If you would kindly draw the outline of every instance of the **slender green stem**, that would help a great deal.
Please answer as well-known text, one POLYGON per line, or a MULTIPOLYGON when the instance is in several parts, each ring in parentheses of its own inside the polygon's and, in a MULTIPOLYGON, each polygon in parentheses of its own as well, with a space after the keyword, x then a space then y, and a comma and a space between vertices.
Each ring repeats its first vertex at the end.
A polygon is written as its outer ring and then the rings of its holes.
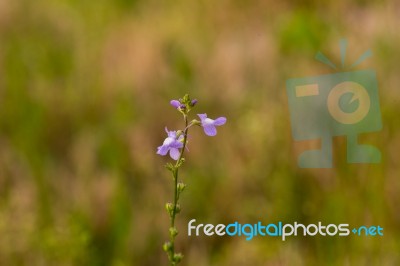
MULTIPOLYGON (((180 155, 174 167, 173 173, 174 189, 174 198, 173 209, 170 221, 170 227, 171 229, 175 230, 175 219, 177 212, 177 207, 179 199, 178 186, 178 174, 181 163, 186 146, 187 142, 187 136, 189 128, 188 123, 187 115, 184 115, 185 127, 185 129, 183 133, 183 147, 182 147, 180 155)), ((172 266, 175 266, 176 264, 174 257, 175 253, 175 240, 176 234, 174 234, 170 232, 170 241, 171 247, 169 250, 168 256, 172 266)))

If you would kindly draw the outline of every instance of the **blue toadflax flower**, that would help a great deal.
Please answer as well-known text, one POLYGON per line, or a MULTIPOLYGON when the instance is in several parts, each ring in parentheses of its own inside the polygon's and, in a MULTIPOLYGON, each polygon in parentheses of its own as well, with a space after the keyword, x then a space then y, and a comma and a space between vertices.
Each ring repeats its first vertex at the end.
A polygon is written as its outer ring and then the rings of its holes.
POLYGON ((166 127, 165 130, 166 131, 168 136, 164 141, 162 145, 157 148, 157 154, 164 156, 169 152, 172 159, 177 160, 179 159, 180 154, 179 149, 183 147, 183 145, 182 141, 184 137, 181 134, 178 138, 176 131, 169 131, 166 127))
POLYGON ((227 119, 224 117, 220 117, 214 120, 209 118, 207 118, 207 114, 198 114, 198 115, 201 120, 201 125, 203 128, 206 135, 211 136, 215 136, 217 133, 216 126, 220 126, 225 124, 227 119))
POLYGON ((169 102, 173 107, 177 108, 181 107, 181 103, 177 100, 173 100, 169 102))
POLYGON ((173 107, 178 108, 182 105, 181 104, 178 100, 171 100, 170 103, 173 107))
POLYGON ((177 100, 172 100, 171 99, 170 104, 177 109, 179 108, 181 109, 185 109, 186 106, 183 104, 181 104, 181 102, 177 100))

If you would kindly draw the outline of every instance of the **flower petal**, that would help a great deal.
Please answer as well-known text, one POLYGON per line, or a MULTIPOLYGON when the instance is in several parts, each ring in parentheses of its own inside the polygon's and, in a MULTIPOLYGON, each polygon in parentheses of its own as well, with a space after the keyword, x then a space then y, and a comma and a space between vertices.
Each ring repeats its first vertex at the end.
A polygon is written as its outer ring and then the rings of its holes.
POLYGON ((202 121, 207 118, 207 114, 198 114, 199 117, 202 121))
POLYGON ((175 138, 171 137, 168 137, 164 140, 163 145, 164 146, 170 147, 171 145, 172 144, 176 141, 175 138))
POLYGON ((178 100, 171 100, 170 103, 173 107, 177 108, 180 107, 181 104, 180 103, 178 100))
POLYGON ((214 125, 219 126, 224 125, 226 123, 227 119, 224 117, 220 117, 214 120, 214 125))
POLYGON ((203 126, 204 131, 206 135, 211 136, 215 136, 217 133, 216 127, 213 125, 205 125, 207 126, 203 126))
POLYGON ((180 154, 179 150, 175 148, 171 148, 170 151, 170 157, 175 160, 178 160, 180 155, 180 154))
POLYGON ((168 137, 174 139, 176 139, 177 132, 175 131, 168 131, 170 132, 166 132, 168 133, 168 137))
POLYGON ((172 148, 181 148, 183 147, 183 143, 181 141, 175 140, 174 142, 170 143, 169 147, 172 148))
POLYGON ((157 154, 164 156, 166 155, 169 149, 169 147, 165 145, 161 145, 163 146, 159 146, 157 149, 159 150, 157 150, 157 154))
POLYGON ((202 126, 214 125, 214 120, 209 118, 205 118, 205 119, 200 122, 202 122, 202 126))

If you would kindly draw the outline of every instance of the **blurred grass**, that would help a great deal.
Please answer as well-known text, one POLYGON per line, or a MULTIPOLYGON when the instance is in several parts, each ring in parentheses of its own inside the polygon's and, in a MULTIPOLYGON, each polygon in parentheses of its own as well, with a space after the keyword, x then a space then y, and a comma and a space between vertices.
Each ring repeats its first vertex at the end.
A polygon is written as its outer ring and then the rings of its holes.
POLYGON ((400 36, 397 29, 399 5, 396 1, 357 1, 351 4, 343 1, 230 1, 166 2, 130 0, 106 1, 40 0, 32 2, 1 0, 0 5, 0 236, 0 265, 167 265, 161 246, 167 237, 167 218, 163 206, 171 197, 171 181, 163 166, 167 159, 155 155, 155 148, 163 141, 165 124, 172 129, 181 126, 178 116, 167 102, 187 92, 199 99, 198 112, 207 112, 211 117, 226 115, 229 121, 214 139, 204 137, 202 132, 191 132, 189 157, 181 173, 188 187, 182 201, 183 210, 177 221, 182 232, 178 239, 178 249, 185 253, 184 265, 399 265, 399 166, 397 158, 400 151, 398 74, 400 36), (335 63, 339 61, 337 41, 344 36, 349 39, 349 63, 370 47, 375 56, 362 66, 374 68, 378 74, 384 129, 365 140, 381 148, 384 161, 378 165, 346 165, 344 139, 335 139, 335 168, 327 171, 298 170, 295 155, 301 147, 291 141, 285 90, 285 79, 298 76, 311 76, 332 71, 313 59, 315 52, 322 49, 335 63), (185 234, 186 222, 193 218, 203 223, 256 222, 315 222, 381 225, 386 229, 383 238, 293 238, 285 242, 272 238, 257 238, 249 242, 241 238, 188 238, 185 234))

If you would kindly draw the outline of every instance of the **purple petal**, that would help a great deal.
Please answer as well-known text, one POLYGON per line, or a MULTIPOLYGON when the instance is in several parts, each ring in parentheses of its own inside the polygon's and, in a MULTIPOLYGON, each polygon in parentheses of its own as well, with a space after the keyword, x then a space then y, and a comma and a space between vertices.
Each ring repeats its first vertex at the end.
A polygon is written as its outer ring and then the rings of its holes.
POLYGON ((163 143, 163 146, 170 147, 170 145, 174 143, 176 141, 175 138, 171 137, 169 137, 165 139, 163 143))
POLYGON ((180 103, 178 100, 171 100, 170 103, 173 107, 177 108, 180 107, 181 104, 180 103))
POLYGON ((169 147, 172 148, 181 148, 183 147, 183 143, 179 141, 175 140, 174 142, 170 143, 169 147))
POLYGON ((206 135, 211 136, 215 136, 217 133, 216 127, 213 125, 206 125, 208 126, 203 126, 204 131, 206 135))
POLYGON ((226 123, 227 119, 224 117, 220 117, 214 120, 214 125, 219 126, 224 125, 226 123))
POLYGON ((206 118, 202 120, 201 123, 203 127, 210 126, 208 125, 213 125, 214 127, 214 120, 213 120, 209 118, 206 118))
POLYGON ((169 138, 171 138, 176 139, 177 132, 175 131, 167 131, 167 134, 169 138))
POLYGON ((178 160, 180 155, 180 154, 179 150, 175 148, 171 148, 170 151, 170 157, 175 160, 178 160))
POLYGON ((207 118, 207 114, 198 114, 199 117, 202 121, 207 118))
POLYGON ((157 150, 157 154, 164 156, 166 155, 169 149, 169 147, 164 145, 161 145, 163 146, 159 146, 157 149, 159 150, 157 150))

